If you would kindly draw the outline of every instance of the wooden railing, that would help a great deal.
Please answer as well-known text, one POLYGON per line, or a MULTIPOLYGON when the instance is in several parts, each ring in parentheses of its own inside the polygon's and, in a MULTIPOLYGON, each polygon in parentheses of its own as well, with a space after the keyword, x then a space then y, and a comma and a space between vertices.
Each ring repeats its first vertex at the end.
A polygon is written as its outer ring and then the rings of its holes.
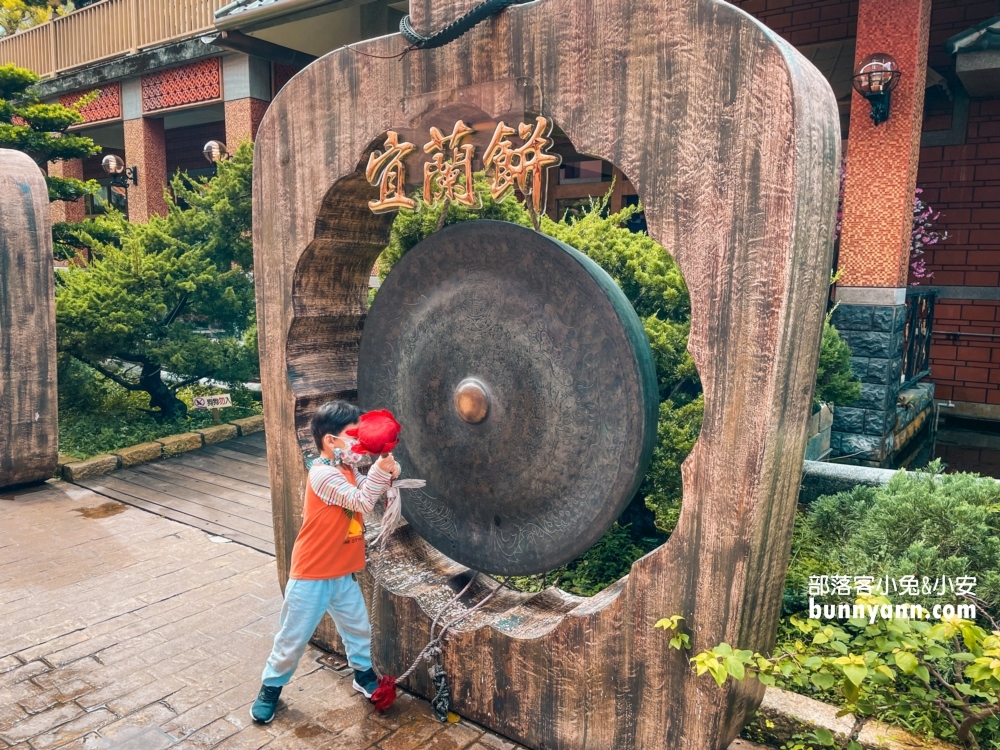
POLYGON ((213 29, 213 15, 216 10, 226 4, 228 0, 104 0, 52 21, 8 37, 0 38, 0 64, 10 63, 30 69, 43 77, 47 77, 96 62, 135 52, 142 49, 197 35, 213 29))

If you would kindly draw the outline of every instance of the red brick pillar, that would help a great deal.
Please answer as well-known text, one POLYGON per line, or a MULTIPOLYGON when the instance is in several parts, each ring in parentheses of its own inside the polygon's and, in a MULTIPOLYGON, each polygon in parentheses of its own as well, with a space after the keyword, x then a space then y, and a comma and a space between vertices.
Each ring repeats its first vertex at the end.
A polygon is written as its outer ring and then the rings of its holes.
POLYGON ((254 140, 259 126, 270 102, 251 97, 244 98, 225 102, 226 145, 229 152, 234 152, 240 143, 245 140, 254 140))
POLYGON ((869 103, 855 91, 852 98, 839 263, 842 274, 839 284, 841 293, 850 288, 905 288, 907 280, 913 202, 921 136, 931 0, 860 0, 855 65, 872 53, 886 52, 895 58, 903 75, 892 94, 889 120, 876 126, 871 122, 869 103))
POLYGON ((902 76, 892 94, 889 119, 877 126, 872 123, 870 104, 855 91, 852 95, 847 167, 838 265, 841 273, 836 294, 838 305, 832 320, 852 349, 852 366, 862 382, 861 397, 851 405, 836 405, 831 443, 833 454, 871 465, 889 465, 908 437, 895 409, 903 371, 903 344, 906 319, 906 291, 912 224, 912 211, 922 125, 931 0, 859 0, 855 67, 872 53, 887 53, 896 59, 902 76))
POLYGON ((162 119, 140 117, 124 121, 125 153, 126 168, 138 167, 138 185, 128 184, 128 216, 131 221, 145 222, 153 215, 166 215, 167 209, 164 192, 167 183, 164 123, 162 119))
MULTIPOLYGON (((85 207, 83 199, 76 201, 57 201, 50 204, 51 218, 53 223, 82 221, 85 217, 85 207)), ((55 177, 83 179, 83 163, 81 159, 71 159, 48 162, 48 174, 55 177)))

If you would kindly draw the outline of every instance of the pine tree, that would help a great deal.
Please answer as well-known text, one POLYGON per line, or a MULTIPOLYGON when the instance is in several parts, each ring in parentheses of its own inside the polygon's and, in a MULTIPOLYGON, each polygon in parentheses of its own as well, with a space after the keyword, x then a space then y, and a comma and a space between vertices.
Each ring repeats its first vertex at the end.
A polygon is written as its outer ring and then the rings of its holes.
MULTIPOLYGON (((25 152, 45 172, 50 161, 83 158, 100 153, 101 148, 88 137, 69 132, 70 127, 84 120, 78 109, 93 100, 85 96, 73 107, 41 103, 31 88, 40 78, 30 70, 7 64, 0 66, 0 147, 25 152)), ((99 190, 97 182, 46 175, 50 200, 76 201, 99 190)))
POLYGON ((129 222, 113 211, 101 219, 102 239, 82 229, 76 233, 76 241, 88 249, 91 259, 87 266, 72 266, 58 274, 56 294, 57 340, 59 352, 77 359, 126 389, 148 392, 153 414, 164 421, 185 416, 187 407, 175 394, 180 387, 205 378, 237 385, 259 376, 250 230, 252 146, 247 142, 239 147, 231 160, 219 163, 217 176, 209 180, 194 180, 181 173, 173 178, 167 216, 151 218, 148 223, 129 222))

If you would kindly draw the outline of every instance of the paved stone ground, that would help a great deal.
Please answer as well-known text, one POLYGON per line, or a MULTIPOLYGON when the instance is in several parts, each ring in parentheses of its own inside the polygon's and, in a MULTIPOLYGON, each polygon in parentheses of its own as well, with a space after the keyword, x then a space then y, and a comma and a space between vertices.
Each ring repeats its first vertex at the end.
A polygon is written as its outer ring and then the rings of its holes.
POLYGON ((202 531, 119 504, 72 485, 54 483, 30 493, 0 496, 0 731, 0 748, 34 749, 157 750, 164 748, 276 749, 367 748, 406 750, 410 748, 508 750, 516 746, 468 723, 441 725, 425 702, 403 694, 385 717, 374 714, 369 703, 352 689, 349 671, 336 672, 316 662, 323 652, 310 648, 282 697, 285 707, 270 726, 253 725, 247 713, 259 687, 259 674, 270 647, 281 603, 274 558, 234 543, 215 543, 202 531))
POLYGON ((313 750, 324 748, 398 750, 513 750, 517 746, 465 721, 452 725, 439 724, 425 701, 403 694, 389 713, 377 716, 364 698, 352 690, 349 670, 337 671, 316 661, 324 654, 311 647, 282 697, 284 708, 266 728, 252 723, 248 713, 277 623, 281 600, 273 557, 234 543, 215 543, 206 532, 101 497, 88 490, 59 482, 32 491, 0 497, 0 748, 90 750, 236 749, 313 750))

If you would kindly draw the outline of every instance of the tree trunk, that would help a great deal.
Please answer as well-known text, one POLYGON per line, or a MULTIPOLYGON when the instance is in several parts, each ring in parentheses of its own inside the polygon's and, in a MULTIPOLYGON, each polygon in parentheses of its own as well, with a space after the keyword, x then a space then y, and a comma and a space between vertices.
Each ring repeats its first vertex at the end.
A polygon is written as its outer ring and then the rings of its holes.
POLYGON ((176 397, 175 393, 162 381, 160 367, 151 363, 147 363, 142 366, 139 382, 139 387, 150 395, 150 408, 161 410, 158 417, 161 421, 168 421, 185 417, 187 412, 187 407, 185 403, 176 397))

